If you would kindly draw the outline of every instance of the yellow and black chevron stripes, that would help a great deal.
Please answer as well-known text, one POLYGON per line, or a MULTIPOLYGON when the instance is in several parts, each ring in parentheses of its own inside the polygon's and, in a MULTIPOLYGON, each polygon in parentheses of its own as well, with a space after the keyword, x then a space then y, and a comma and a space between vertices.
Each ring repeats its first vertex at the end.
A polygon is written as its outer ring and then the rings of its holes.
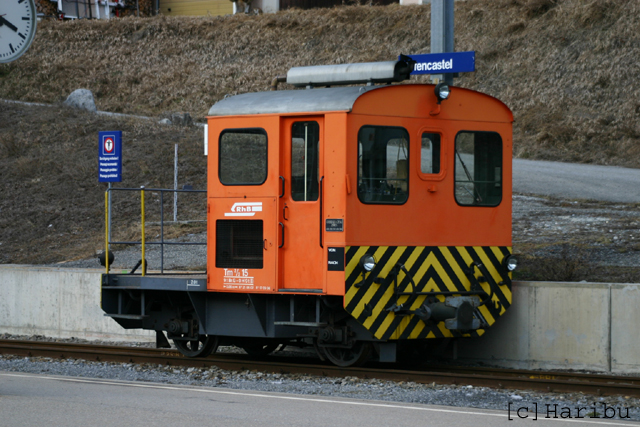
MULTIPOLYGON (((444 322, 427 324, 415 315, 399 315, 389 310, 394 303, 415 310, 422 306, 429 295, 409 295, 397 296, 394 292, 394 277, 399 292, 452 292, 479 291, 478 284, 488 296, 493 286, 494 294, 491 301, 475 310, 475 316, 481 320, 481 328, 492 325, 498 316, 502 315, 511 304, 512 298, 510 276, 501 265, 503 258, 511 254, 511 247, 481 247, 443 246, 437 247, 379 246, 347 246, 346 259, 346 291, 344 301, 346 311, 380 340, 419 339, 464 336, 459 332, 446 329, 444 322), (373 255, 377 264, 371 272, 365 273, 358 263, 365 254, 373 255), (398 269, 403 264, 409 275, 398 269), (472 266, 482 264, 484 271, 472 266), (416 289, 413 289, 412 278, 416 289)), ((483 328, 463 334, 467 336, 478 336, 484 333, 483 328)), ((445 296, 439 295, 438 300, 444 301, 445 296)))

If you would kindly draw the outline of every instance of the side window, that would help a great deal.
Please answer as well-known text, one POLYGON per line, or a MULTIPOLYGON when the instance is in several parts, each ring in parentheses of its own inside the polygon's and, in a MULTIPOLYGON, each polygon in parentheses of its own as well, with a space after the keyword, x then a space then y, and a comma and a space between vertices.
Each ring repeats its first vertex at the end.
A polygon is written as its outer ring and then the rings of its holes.
POLYGON ((439 134, 431 133, 423 133, 421 140, 421 172, 424 174, 438 174, 440 171, 440 163, 441 139, 439 134))
POLYGON ((319 191, 319 124, 314 121, 308 121, 306 122, 296 122, 292 124, 291 157, 291 198, 295 201, 318 201, 319 191))
POLYGON ((501 203, 502 193, 502 141, 499 134, 492 132, 478 132, 462 131, 456 136, 455 145, 455 198, 458 204, 468 206, 496 206, 501 203))
POLYGON ((403 128, 397 127, 371 126, 363 126, 358 133, 358 198, 364 203, 391 204, 404 204, 408 198, 409 133, 403 128))
POLYGON ((267 132, 263 129, 228 129, 221 132, 219 144, 219 177, 222 184, 227 185, 259 185, 265 182, 267 175, 267 132))

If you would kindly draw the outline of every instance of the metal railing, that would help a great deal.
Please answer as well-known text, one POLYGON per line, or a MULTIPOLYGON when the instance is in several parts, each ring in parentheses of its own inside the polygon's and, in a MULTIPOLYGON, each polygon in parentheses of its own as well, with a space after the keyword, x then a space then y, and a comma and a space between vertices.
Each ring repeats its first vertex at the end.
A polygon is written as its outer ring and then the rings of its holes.
MULTIPOLYGON (((164 193, 206 193, 206 190, 198 190, 182 189, 184 190, 170 189, 146 188, 144 186, 139 188, 109 188, 105 193, 105 261, 106 273, 109 274, 109 252, 111 244, 126 245, 141 245, 141 276, 147 275, 145 253, 147 245, 160 245, 160 274, 164 274, 164 245, 179 246, 206 246, 208 242, 173 242, 164 240, 164 193), (141 241, 110 241, 110 235, 111 222, 110 217, 109 194, 114 191, 140 192, 141 210, 141 241), (147 242, 145 234, 145 191, 160 192, 160 241, 155 241, 147 242)), ((139 265, 135 266, 130 274, 134 272, 139 265)))

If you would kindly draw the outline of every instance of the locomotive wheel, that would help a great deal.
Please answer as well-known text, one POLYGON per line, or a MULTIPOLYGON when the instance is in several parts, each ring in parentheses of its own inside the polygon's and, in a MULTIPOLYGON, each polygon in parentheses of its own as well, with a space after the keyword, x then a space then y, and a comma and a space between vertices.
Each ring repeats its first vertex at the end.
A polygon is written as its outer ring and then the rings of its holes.
POLYGON ((270 343, 262 344, 259 343, 255 344, 247 344, 242 346, 242 349, 248 354, 253 357, 261 357, 266 356, 270 354, 276 350, 280 345, 280 343, 270 343))
POLYGON ((328 347, 322 347, 326 358, 334 364, 341 367, 346 367, 359 366, 365 363, 369 358, 371 354, 372 346, 370 342, 357 341, 352 348, 328 347))
POLYGON ((219 340, 217 336, 209 335, 199 335, 197 340, 172 339, 177 349, 184 355, 188 357, 206 357, 217 350, 219 340))

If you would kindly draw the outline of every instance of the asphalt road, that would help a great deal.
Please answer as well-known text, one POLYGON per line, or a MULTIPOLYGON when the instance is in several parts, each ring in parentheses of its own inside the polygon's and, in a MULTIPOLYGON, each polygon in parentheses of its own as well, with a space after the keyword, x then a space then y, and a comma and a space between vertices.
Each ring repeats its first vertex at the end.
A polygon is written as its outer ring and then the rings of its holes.
POLYGON ((634 169, 619 167, 578 164, 546 161, 537 161, 518 159, 513 160, 513 192, 547 195, 573 199, 588 199, 613 202, 630 203, 640 203, 640 169, 634 169))
MULTIPOLYGON (((515 411, 510 421, 508 412, 476 409, 349 399, 319 396, 309 396, 211 388, 66 377, 55 377, 43 375, 0 372, 0 426, 63 426, 67 427, 106 426, 217 426, 247 427, 251 426, 360 427, 387 426, 408 427, 425 426, 492 427, 524 425, 533 421, 534 413, 521 410, 520 415, 528 418, 518 418, 515 411)), ((640 423, 605 420, 577 420, 547 419, 539 417, 535 426, 587 425, 592 426, 639 426, 640 423)))
MULTIPOLYGON (((513 159, 513 192, 521 193, 554 196, 571 199, 584 199, 625 203, 640 203, 640 169, 635 169, 612 166, 605 166, 519 159, 513 159)), ((389 164, 393 165, 396 158, 404 158, 403 154, 399 156, 397 147, 388 147, 387 151, 389 164)), ((428 150, 423 149, 422 166, 424 170, 429 170, 431 154, 428 150)), ((460 154, 469 170, 473 172, 473 158, 467 154, 460 154)))

